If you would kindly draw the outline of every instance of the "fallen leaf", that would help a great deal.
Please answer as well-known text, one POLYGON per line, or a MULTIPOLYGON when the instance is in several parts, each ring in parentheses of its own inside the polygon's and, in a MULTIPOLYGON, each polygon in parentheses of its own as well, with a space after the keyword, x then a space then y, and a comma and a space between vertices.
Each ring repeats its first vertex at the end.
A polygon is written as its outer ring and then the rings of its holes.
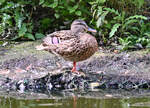
POLYGON ((8 70, 0 70, 0 74, 9 74, 10 70, 6 69, 8 70))
POLYGON ((17 67, 15 71, 17 73, 22 73, 27 71, 17 67))
POLYGON ((25 70, 30 70, 32 68, 32 64, 31 64, 25 68, 27 69, 25 70))

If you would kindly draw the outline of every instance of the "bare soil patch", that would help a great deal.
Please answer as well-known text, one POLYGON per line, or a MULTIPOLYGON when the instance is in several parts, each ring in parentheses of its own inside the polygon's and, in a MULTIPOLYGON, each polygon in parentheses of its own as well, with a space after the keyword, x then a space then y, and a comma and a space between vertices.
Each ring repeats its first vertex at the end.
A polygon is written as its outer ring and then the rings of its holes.
POLYGON ((0 48, 0 82, 1 88, 13 89, 26 90, 51 90, 78 89, 87 89, 91 88, 102 89, 134 89, 149 88, 150 82, 150 54, 148 50, 144 50, 128 52, 116 53, 105 50, 100 50, 92 57, 85 61, 79 62, 77 66, 78 70, 86 74, 84 75, 75 75, 70 72, 72 67, 72 63, 64 60, 61 58, 44 51, 36 51, 35 46, 39 44, 39 40, 38 42, 27 42, 23 43, 13 46, 5 48, 0 48))

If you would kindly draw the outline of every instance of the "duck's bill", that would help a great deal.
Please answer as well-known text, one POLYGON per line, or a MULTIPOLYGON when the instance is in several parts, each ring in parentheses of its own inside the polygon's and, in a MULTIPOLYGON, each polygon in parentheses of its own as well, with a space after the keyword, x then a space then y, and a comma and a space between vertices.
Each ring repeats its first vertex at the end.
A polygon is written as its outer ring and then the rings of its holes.
POLYGON ((96 29, 88 28, 88 31, 91 32, 95 32, 96 33, 98 31, 94 30, 96 29))

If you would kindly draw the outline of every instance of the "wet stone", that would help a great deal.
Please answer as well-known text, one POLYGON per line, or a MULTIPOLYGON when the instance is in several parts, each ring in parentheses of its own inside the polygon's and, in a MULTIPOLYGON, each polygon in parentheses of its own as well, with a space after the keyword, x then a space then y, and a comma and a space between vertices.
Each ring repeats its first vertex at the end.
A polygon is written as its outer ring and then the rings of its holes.
POLYGON ((80 90, 85 91, 93 91, 103 89, 103 90, 112 89, 126 90, 143 89, 149 89, 150 87, 150 80, 142 80, 135 78, 131 78, 130 76, 126 77, 122 76, 117 78, 117 77, 112 75, 111 77, 106 75, 97 75, 93 74, 81 75, 75 74, 69 71, 64 72, 66 73, 60 73, 55 75, 51 75, 49 74, 41 78, 37 79, 21 79, 23 80, 14 81, 8 78, 7 77, 3 83, 1 83, 1 88, 6 89, 9 91, 14 90, 16 90, 20 92, 30 91, 31 92, 38 92, 42 93, 54 91, 76 91, 80 90))
POLYGON ((91 87, 91 83, 96 83, 100 83, 100 81, 95 79, 94 81, 93 78, 89 78, 91 77, 75 74, 74 74, 71 72, 64 72, 66 73, 62 73, 55 75, 49 75, 49 74, 44 77, 38 79, 30 80, 32 79, 27 79, 16 81, 11 82, 13 81, 9 79, 7 79, 7 81, 0 87, 6 88, 12 90, 13 88, 12 89, 12 84, 17 86, 13 89, 18 90, 22 92, 23 91, 32 91, 36 92, 34 91, 41 92, 49 91, 62 90, 80 90, 80 89, 84 90, 88 90, 90 88, 95 88, 99 86, 99 84, 98 85, 94 85, 94 87, 91 87))

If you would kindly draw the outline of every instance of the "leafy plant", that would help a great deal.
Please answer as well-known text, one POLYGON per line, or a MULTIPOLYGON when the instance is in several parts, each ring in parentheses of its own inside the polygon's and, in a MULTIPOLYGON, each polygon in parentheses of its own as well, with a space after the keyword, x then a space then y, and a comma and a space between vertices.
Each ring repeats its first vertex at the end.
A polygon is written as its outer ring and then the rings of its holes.
POLYGON ((65 20, 66 21, 71 21, 77 18, 86 19, 90 19, 91 15, 89 12, 90 8, 89 6, 88 8, 88 2, 92 0, 87 0, 87 2, 81 1, 83 0, 77 1, 73 0, 67 1, 69 0, 38 0, 40 1, 34 0, 30 1, 24 0, 3 0, 1 1, 0 2, 0 30, 1 38, 14 39, 12 40, 25 39, 33 40, 41 38, 45 35, 39 35, 40 34, 44 34, 48 31, 50 30, 50 32, 55 31, 56 28, 60 30, 59 26, 64 25, 65 20), (13 32, 12 35, 8 34, 7 31, 9 31, 13 32))
MULTIPOLYGON (((72 20, 77 17, 82 18, 85 16, 89 16, 88 15, 90 16, 90 13, 88 12, 90 8, 86 7, 86 8, 84 7, 88 5, 83 1, 81 0, 77 1, 73 0, 67 1, 69 0, 50 0, 52 1, 48 0, 40 0, 39 5, 41 5, 43 7, 48 7, 54 9, 54 15, 56 19, 61 19, 59 18, 66 20, 72 20)), ((87 0, 87 2, 90 1, 92 0, 87 0)), ((84 19, 86 19, 85 17, 84 19)))
POLYGON ((120 28, 118 27, 122 25, 118 23, 114 25, 113 26, 110 33, 109 34, 109 38, 113 37, 115 33, 116 31, 117 33, 117 29, 120 28))
POLYGON ((103 44, 107 45, 113 43, 118 44, 119 47, 124 50, 132 48, 136 48, 137 46, 145 48, 146 47, 150 47, 150 32, 149 34, 150 29, 150 25, 143 13, 150 8, 146 8, 146 0, 85 0, 87 1, 81 0, 1 0, 0 3, 0 39, 24 40, 34 40, 42 38, 45 36, 44 34, 50 33, 56 30, 62 29, 66 29, 74 19, 82 19, 86 21, 96 28, 99 32, 100 36, 97 36, 98 40, 102 41, 103 44))
POLYGON ((1 3, 1 7, 2 7, 0 11, 0 14, 2 14, 1 19, 1 24, 0 24, 3 29, 2 29, 0 33, 2 34, 4 32, 10 29, 10 28, 14 28, 13 29, 14 34, 16 31, 16 37, 12 38, 13 37, 9 37, 13 39, 13 40, 21 38, 26 38, 31 40, 35 40, 34 36, 32 34, 32 23, 25 23, 25 20, 26 22, 28 17, 26 17, 27 15, 25 12, 24 7, 25 6, 21 4, 21 2, 16 3, 12 1, 8 2, 7 1, 3 1, 3 3, 1 3))
MULTIPOLYGON (((115 41, 123 46, 119 48, 121 48, 125 50, 128 49, 133 48, 137 45, 145 46, 149 43, 149 39, 145 38, 145 35, 142 33, 146 32, 144 31, 149 29, 146 28, 145 30, 144 27, 145 23, 144 23, 147 19, 148 18, 142 15, 136 15, 128 16, 125 11, 119 12, 120 11, 113 9, 115 8, 110 8, 102 6, 93 6, 92 10, 93 9, 94 9, 93 14, 94 19, 96 19, 97 27, 101 32, 103 36, 102 37, 103 41, 104 39, 106 44, 111 38, 114 38, 118 40, 119 41, 115 41), (143 22, 143 24, 141 23, 138 22, 143 22), (106 39, 107 37, 107 41, 106 39)), ((147 35, 150 33, 146 33, 147 35)))

